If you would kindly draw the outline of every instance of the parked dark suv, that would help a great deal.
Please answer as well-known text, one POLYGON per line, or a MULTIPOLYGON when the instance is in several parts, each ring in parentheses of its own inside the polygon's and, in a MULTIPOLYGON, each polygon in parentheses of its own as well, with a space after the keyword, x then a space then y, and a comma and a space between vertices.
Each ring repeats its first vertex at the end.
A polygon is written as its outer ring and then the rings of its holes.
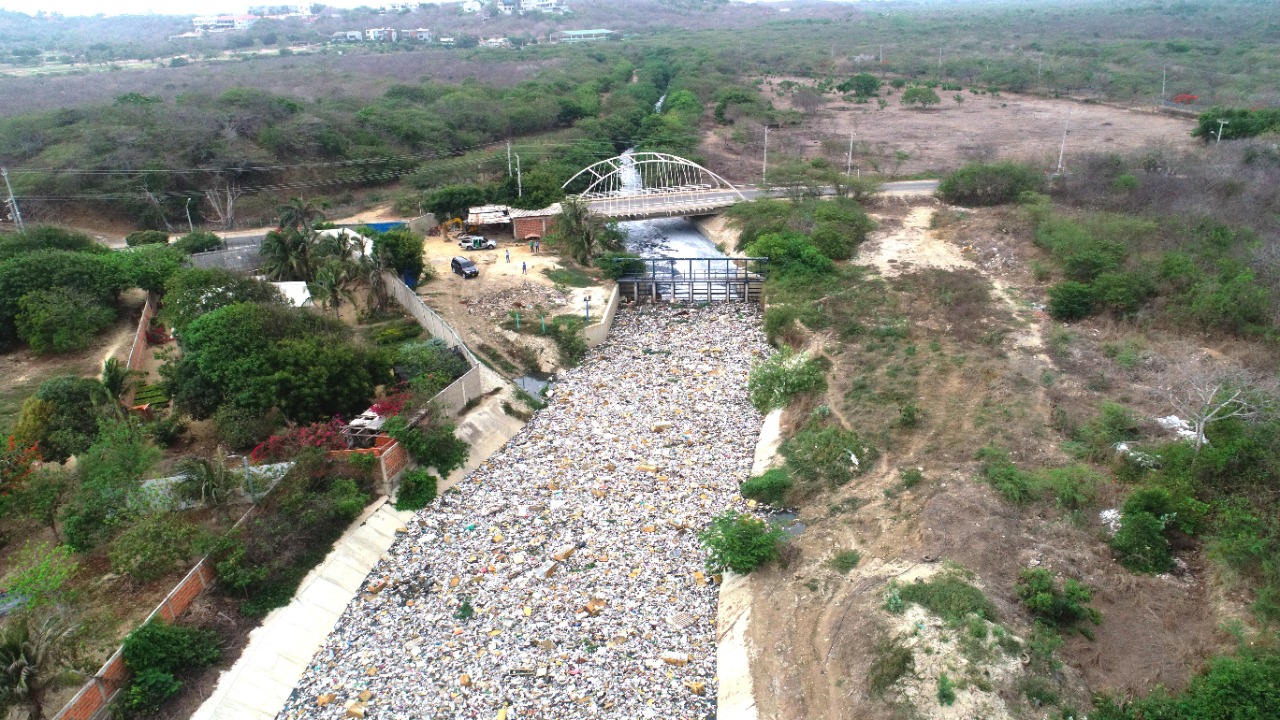
POLYGON ((460 275, 464 278, 468 278, 477 277, 479 273, 478 267, 469 259, 462 257, 454 257, 451 261, 451 268, 453 272, 460 275))

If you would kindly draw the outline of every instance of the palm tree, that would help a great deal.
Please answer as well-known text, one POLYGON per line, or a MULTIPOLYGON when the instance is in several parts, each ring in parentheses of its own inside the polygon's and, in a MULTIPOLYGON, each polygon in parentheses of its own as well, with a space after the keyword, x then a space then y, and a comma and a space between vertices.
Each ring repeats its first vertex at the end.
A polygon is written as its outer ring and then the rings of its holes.
POLYGON ((118 403, 136 384, 137 380, 142 374, 138 371, 130 369, 114 357, 110 357, 104 363, 101 378, 101 382, 109 399, 118 403))
POLYGON ((225 509, 235 498, 244 481, 242 474, 228 468, 226 454, 219 449, 214 458, 191 457, 184 459, 178 466, 178 481, 175 486, 175 490, 182 499, 218 510, 220 514, 225 514, 225 509))
POLYGON ((336 314, 344 299, 354 304, 355 300, 352 288, 358 276, 359 268, 355 263, 347 260, 330 260, 317 272, 313 281, 307 285, 312 297, 318 304, 331 310, 336 314))
POLYGON ((69 639, 74 629, 60 614, 53 614, 34 624, 32 619, 24 616, 13 618, 0 635, 0 697, 15 700, 27 705, 33 718, 43 718, 44 704, 48 692, 56 683, 64 671, 63 662, 68 659, 69 639))
POLYGON ((263 272, 270 279, 276 281, 310 281, 314 273, 312 258, 313 242, 315 238, 314 231, 306 231, 293 228, 287 228, 280 231, 268 232, 260 248, 260 253, 263 259, 263 272))
POLYGON ((622 234, 615 225, 599 215, 592 213, 587 203, 577 198, 569 197, 561 202, 561 213, 557 216, 554 234, 556 239, 564 244, 571 257, 582 265, 590 266, 594 256, 602 252, 620 249, 622 242, 622 234))
POLYGON ((298 230, 311 229, 316 221, 323 220, 325 216, 319 204, 315 199, 309 200, 298 198, 291 198, 288 203, 277 208, 280 215, 280 228, 298 230))
POLYGON ((362 273, 367 291, 365 302, 367 312, 383 312, 389 300, 385 276, 390 264, 387 250, 375 247, 374 252, 370 254, 361 254, 357 262, 362 273))

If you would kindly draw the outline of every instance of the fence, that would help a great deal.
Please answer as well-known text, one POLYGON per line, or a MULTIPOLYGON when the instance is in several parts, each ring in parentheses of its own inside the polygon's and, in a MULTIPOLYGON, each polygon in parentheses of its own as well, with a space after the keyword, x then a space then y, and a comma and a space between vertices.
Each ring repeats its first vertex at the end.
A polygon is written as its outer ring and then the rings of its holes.
POLYGON ((593 348, 603 343, 607 338, 620 301, 620 287, 615 285, 605 309, 602 319, 598 322, 584 328, 584 336, 588 348, 593 348))
MULTIPOLYGON (((96 674, 85 683, 77 694, 55 715, 53 720, 91 720, 107 707, 128 680, 128 672, 123 659, 123 645, 103 665, 96 674)), ((206 556, 180 581, 148 616, 144 622, 149 622, 157 616, 170 623, 183 614, 193 601, 216 581, 216 570, 206 556)), ((237 522, 233 528, 238 527, 257 509, 251 507, 237 522)))
POLYGON ((146 333, 155 314, 157 303, 155 293, 148 293, 142 312, 127 362, 128 370, 140 370, 146 359, 147 338, 146 333))
POLYGON ((219 268, 238 271, 250 271, 256 269, 262 265, 260 242, 253 244, 247 244, 220 250, 197 253, 190 256, 190 262, 194 267, 203 268, 219 268))
POLYGON ((460 348, 473 369, 479 364, 477 360, 456 331, 427 306, 402 280, 389 273, 384 273, 384 279, 392 297, 417 320, 420 325, 432 336, 443 340, 451 347, 460 348))

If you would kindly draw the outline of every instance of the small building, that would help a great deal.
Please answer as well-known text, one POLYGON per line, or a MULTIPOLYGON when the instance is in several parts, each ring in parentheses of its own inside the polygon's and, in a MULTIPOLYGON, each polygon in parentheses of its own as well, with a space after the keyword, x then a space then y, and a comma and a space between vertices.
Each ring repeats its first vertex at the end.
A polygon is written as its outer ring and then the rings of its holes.
POLYGON ((469 227, 473 227, 507 225, 511 223, 510 214, 513 209, 504 205, 485 205, 469 208, 465 223, 469 227))
POLYGON ((511 48, 512 44, 510 40, 504 37, 500 38, 491 38, 483 40, 479 43, 481 47, 490 48, 511 48))
POLYGON ((484 8, 485 4, 479 0, 466 0, 462 5, 461 9, 463 13, 473 14, 481 12, 484 8))
POLYGON ((260 19, 255 15, 219 15, 217 16, 195 16, 192 21, 194 29, 201 32, 212 33, 223 32, 231 30, 245 30, 250 28, 260 19))
POLYGON ((371 28, 365 30, 365 40, 373 42, 396 42, 399 38, 399 31, 393 28, 371 28))
POLYGON ((560 0, 516 0, 518 4, 518 8, 520 12, 541 12, 555 14, 563 14, 568 10, 560 0))
POLYGON ((364 37, 364 32, 357 30, 341 31, 333 33, 331 37, 331 41, 336 42, 361 42, 364 37))
POLYGON ((618 34, 613 31, 605 29, 591 29, 589 30, 572 30, 552 32, 549 37, 550 43, 579 43, 615 40, 619 38, 618 34))
POLYGON ((514 239, 521 241, 537 238, 545 238, 554 228, 555 218, 561 213, 561 205, 557 203, 546 208, 535 210, 510 209, 509 213, 514 239))
POLYGON ((416 29, 401 30, 400 35, 402 39, 428 43, 432 41, 431 31, 426 28, 420 28, 416 29))
POLYGON ((455 37, 441 37, 438 39, 438 43, 443 46, 451 47, 455 45, 456 41, 455 37))

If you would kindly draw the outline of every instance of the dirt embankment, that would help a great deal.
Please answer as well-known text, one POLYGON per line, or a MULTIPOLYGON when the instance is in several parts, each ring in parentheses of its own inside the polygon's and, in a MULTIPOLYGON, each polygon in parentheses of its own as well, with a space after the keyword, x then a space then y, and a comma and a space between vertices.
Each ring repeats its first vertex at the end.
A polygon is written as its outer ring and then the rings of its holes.
MULTIPOLYGON (((1101 401, 1089 388, 1088 368, 1061 368, 1043 347, 1048 321, 1039 305, 1043 290, 1029 274, 1027 226, 1010 210, 959 211, 928 198, 907 203, 887 198, 871 211, 881 226, 863 247, 859 262, 873 267, 894 299, 874 321, 906 316, 906 333, 901 339, 840 339, 831 332, 812 336, 809 345, 833 362, 826 397, 785 413, 783 431, 794 430, 823 404, 849 428, 874 439, 883 452, 877 465, 845 486, 822 491, 798 508, 807 530, 790 541, 784 565, 750 575, 751 599, 746 645, 752 664, 755 706, 760 718, 876 720, 906 716, 938 719, 1044 717, 1025 689, 1042 679, 1059 704, 1085 710, 1092 692, 1145 693, 1157 685, 1181 688, 1207 655, 1224 647, 1210 574, 1200 552, 1185 554, 1186 571, 1172 576, 1136 576, 1115 563, 1095 513, 1012 507, 979 478, 973 452, 987 443, 1008 447, 1019 466, 1040 467, 1066 464, 1052 420, 1054 408, 1101 401), (1090 638, 1068 634, 1057 654, 1063 667, 1046 675, 1027 666, 1034 625, 1013 589, 1020 571, 1039 566, 1090 585, 1103 619, 1090 638), (997 622, 956 628, 910 604, 898 615, 885 608, 891 582, 904 584, 960 568, 995 606, 997 622), (898 681, 878 694, 873 679, 893 657, 911 659, 898 681), (830 565, 836 553, 853 549, 862 553, 859 565, 845 575, 830 565), (954 705, 936 701, 942 674, 958 685, 954 705), (958 299, 981 285, 990 299, 964 310, 958 299), (922 419, 909 428, 893 417, 909 401, 922 419), (908 486, 902 472, 917 469, 924 479, 908 486)), ((1135 397, 1141 388, 1118 383, 1107 392, 1135 397)), ((1108 486, 1098 501, 1115 504, 1124 491, 1108 486)))

